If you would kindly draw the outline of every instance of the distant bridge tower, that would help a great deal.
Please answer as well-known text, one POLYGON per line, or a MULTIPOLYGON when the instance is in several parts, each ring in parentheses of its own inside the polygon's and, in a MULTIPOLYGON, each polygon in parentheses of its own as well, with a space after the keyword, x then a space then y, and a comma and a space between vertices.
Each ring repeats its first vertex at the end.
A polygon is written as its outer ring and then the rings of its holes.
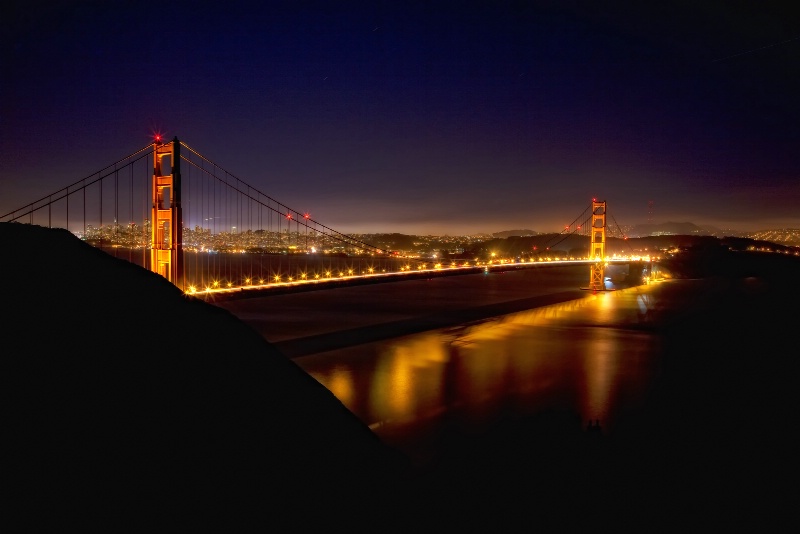
POLYGON ((181 201, 180 146, 177 136, 170 143, 154 143, 154 168, 152 182, 151 242, 150 269, 166 278, 182 290, 184 272, 182 242, 182 229, 183 225, 181 201), (165 158, 168 158, 171 169, 165 169, 165 158))
POLYGON ((606 220, 606 202, 593 199, 592 204, 592 218, 591 231, 590 256, 594 261, 591 267, 590 282, 590 289, 595 290, 605 290, 604 268, 605 264, 606 220))

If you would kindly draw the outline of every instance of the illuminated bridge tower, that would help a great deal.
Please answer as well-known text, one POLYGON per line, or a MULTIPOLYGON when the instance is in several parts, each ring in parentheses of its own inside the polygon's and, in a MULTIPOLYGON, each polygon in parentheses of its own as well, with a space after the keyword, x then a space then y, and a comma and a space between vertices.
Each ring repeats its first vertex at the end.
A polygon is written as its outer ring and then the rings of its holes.
POLYGON ((160 144, 157 140, 154 146, 154 169, 152 181, 151 244, 150 269, 166 278, 182 290, 184 272, 183 267, 182 232, 183 224, 181 202, 180 146, 176 136, 171 142, 160 144), (171 165, 171 172, 163 174, 170 169, 166 165, 171 165))
POLYGON ((605 261, 606 223, 606 202, 593 199, 592 204, 592 215, 590 253, 590 257, 594 262, 591 267, 590 282, 590 290, 605 290, 604 271, 605 261))

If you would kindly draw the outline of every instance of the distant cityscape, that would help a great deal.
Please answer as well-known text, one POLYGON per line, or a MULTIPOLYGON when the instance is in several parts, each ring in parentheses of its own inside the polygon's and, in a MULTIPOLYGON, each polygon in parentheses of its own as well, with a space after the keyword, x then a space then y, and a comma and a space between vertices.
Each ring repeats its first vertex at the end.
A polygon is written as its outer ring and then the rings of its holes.
MULTIPOLYGON (((734 237, 752 239, 758 241, 764 241, 787 246, 800 246, 800 228, 790 228, 745 232, 729 229, 721 229, 711 226, 699 226, 689 222, 681 223, 668 222, 656 224, 625 225, 607 228, 607 234, 612 237, 625 236, 629 238, 640 238, 660 236, 678 235, 724 237, 734 237)), ((537 233, 526 230, 514 230, 491 234, 492 237, 509 237, 513 235, 538 235, 537 233)))
MULTIPOLYGON (((544 240, 559 237, 557 233, 547 233, 530 230, 509 230, 500 232, 458 236, 411 235, 396 233, 364 234, 349 234, 346 241, 313 230, 289 231, 251 230, 212 233, 210 229, 198 227, 183 230, 184 251, 218 253, 284 253, 358 254, 375 253, 375 249, 404 256, 444 257, 488 252, 492 246, 508 249, 500 244, 507 240, 524 240, 533 248, 544 240)), ((788 247, 800 247, 800 229, 778 229, 744 233, 697 226, 691 223, 664 223, 656 225, 642 225, 608 228, 607 233, 610 242, 627 238, 638 239, 668 236, 705 236, 721 238, 741 238, 788 247)), ((126 225, 115 224, 98 227, 87 225, 85 232, 74 232, 79 238, 104 246, 136 249, 149 248, 150 226, 147 220, 143 226, 133 223, 126 225)), ((584 246, 580 240, 588 238, 580 235, 564 235, 560 242, 567 241, 559 248, 569 250, 584 246)))
POLYGON ((748 234, 744 237, 760 241, 765 241, 778 244, 797 247, 800 246, 800 229, 778 229, 774 230, 767 230, 748 234))

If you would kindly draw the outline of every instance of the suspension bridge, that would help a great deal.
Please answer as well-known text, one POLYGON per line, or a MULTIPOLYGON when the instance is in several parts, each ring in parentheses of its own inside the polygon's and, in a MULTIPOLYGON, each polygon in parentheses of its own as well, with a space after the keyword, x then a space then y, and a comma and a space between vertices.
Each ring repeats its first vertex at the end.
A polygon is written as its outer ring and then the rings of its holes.
MULTIPOLYGON (((606 242, 611 234, 606 203, 593 198, 589 206, 558 234, 553 234, 544 246, 507 257, 477 257, 469 259, 424 258, 383 248, 365 241, 363 237, 342 233, 314 219, 308 212, 296 211, 234 175, 177 138, 164 142, 160 138, 98 171, 0 217, 0 222, 15 222, 67 229, 85 242, 163 276, 187 294, 220 298, 393 280, 579 263, 587 266, 587 290, 606 291, 605 269, 609 264, 630 264, 638 276, 649 271, 650 259, 632 255, 607 254, 606 242), (557 245, 573 236, 582 238, 584 253, 579 256, 555 253, 557 245)), ((617 236, 626 239, 616 223, 617 236)))

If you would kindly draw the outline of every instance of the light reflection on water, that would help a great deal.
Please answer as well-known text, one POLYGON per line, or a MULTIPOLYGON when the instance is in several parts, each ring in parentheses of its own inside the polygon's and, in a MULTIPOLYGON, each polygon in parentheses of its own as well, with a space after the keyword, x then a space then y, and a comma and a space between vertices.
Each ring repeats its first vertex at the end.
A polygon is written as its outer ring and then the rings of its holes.
POLYGON ((402 449, 434 432, 440 424, 457 425, 469 433, 504 417, 521 417, 552 409, 575 414, 584 423, 598 419, 606 432, 613 431, 616 418, 640 406, 658 369, 657 336, 639 327, 649 322, 655 305, 654 285, 588 295, 581 299, 493 318, 484 321, 341 349, 294 360, 387 442, 402 449))

